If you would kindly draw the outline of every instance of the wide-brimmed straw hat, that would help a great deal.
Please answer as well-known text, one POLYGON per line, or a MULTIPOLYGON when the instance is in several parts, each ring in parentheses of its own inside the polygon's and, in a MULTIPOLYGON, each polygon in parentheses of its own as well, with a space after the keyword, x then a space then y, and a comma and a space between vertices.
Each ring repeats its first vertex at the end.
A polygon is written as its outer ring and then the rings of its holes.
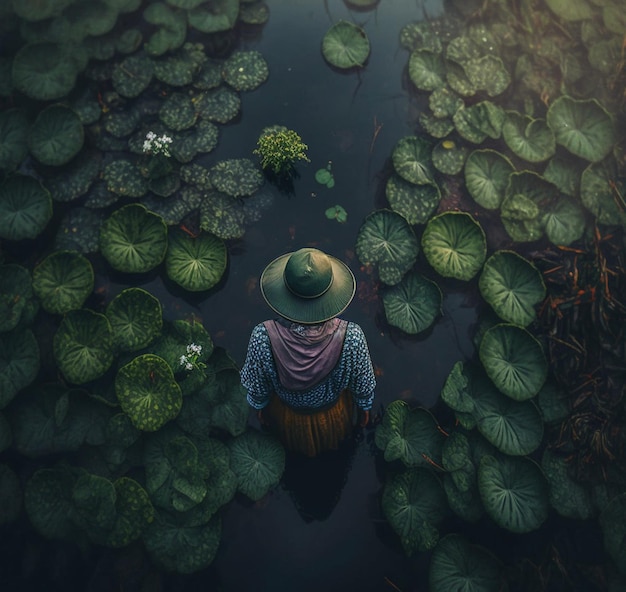
POLYGON ((348 266, 341 261, 315 248, 304 248, 280 256, 267 265, 260 278, 261 293, 269 306, 282 317, 297 323, 306 324, 320 323, 335 317, 345 310, 353 298, 356 290, 356 280, 348 266))

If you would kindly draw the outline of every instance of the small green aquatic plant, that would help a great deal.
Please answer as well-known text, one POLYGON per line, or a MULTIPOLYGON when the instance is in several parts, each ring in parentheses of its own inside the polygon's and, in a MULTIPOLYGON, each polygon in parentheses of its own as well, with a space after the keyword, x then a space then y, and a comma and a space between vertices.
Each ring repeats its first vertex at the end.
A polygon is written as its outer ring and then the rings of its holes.
POLYGON ((335 184, 334 177, 332 171, 332 163, 330 160, 326 166, 326 167, 319 169, 315 174, 315 181, 329 188, 333 188, 335 184))
POLYGON ((206 364, 200 360, 200 358, 202 351, 202 345, 193 343, 187 344, 186 354, 181 355, 179 362, 181 366, 183 366, 185 370, 190 371, 196 369, 202 370, 202 369, 206 368, 206 364))
POLYGON ((298 133, 283 126, 273 126, 264 129, 259 136, 257 143, 257 148, 252 152, 261 157, 261 167, 278 176, 289 175, 293 173, 296 164, 299 160, 310 161, 305 152, 308 148, 298 133))

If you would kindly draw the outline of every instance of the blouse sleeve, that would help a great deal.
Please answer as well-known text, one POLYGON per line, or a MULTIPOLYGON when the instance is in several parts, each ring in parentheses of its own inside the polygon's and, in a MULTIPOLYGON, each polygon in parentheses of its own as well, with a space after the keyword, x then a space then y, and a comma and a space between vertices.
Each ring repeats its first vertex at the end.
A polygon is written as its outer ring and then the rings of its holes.
POLYGON ((266 331, 263 325, 259 324, 253 330, 249 341, 246 359, 240 373, 242 384, 247 391, 247 401, 254 409, 262 409, 268 404, 270 395, 273 390, 267 371, 268 356, 271 356, 271 351, 269 347, 269 339, 266 331))
POLYGON ((365 335, 359 325, 355 323, 350 323, 346 337, 350 340, 351 369, 349 383, 349 387, 354 395, 356 405, 363 410, 371 410, 375 394, 376 380, 365 335))

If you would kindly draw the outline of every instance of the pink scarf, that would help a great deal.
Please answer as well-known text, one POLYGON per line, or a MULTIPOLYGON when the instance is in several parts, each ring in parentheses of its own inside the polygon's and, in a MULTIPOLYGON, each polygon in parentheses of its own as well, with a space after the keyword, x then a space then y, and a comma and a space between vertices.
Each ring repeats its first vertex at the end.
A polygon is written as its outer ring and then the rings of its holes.
POLYGON ((347 325, 347 321, 335 318, 317 325, 301 325, 287 321, 277 320, 265 321, 264 325, 268 332, 280 382, 285 389, 299 391, 308 390, 325 379, 335 366, 341 354, 347 325))

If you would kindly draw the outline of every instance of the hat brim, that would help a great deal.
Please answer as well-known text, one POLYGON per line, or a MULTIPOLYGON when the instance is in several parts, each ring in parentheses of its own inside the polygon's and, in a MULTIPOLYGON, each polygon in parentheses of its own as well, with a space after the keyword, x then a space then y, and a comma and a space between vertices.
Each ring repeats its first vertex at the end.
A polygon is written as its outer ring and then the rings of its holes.
POLYGON ((288 259, 294 253, 287 253, 276 258, 265 267, 260 279, 260 287, 262 295, 270 308, 287 320, 303 324, 311 324, 320 323, 335 317, 342 313, 348 306, 352 300, 356 291, 356 280, 350 268, 340 260, 328 255, 332 267, 333 281, 329 289, 319 297, 308 299, 296 296, 289 290, 284 281, 284 272, 288 259))

